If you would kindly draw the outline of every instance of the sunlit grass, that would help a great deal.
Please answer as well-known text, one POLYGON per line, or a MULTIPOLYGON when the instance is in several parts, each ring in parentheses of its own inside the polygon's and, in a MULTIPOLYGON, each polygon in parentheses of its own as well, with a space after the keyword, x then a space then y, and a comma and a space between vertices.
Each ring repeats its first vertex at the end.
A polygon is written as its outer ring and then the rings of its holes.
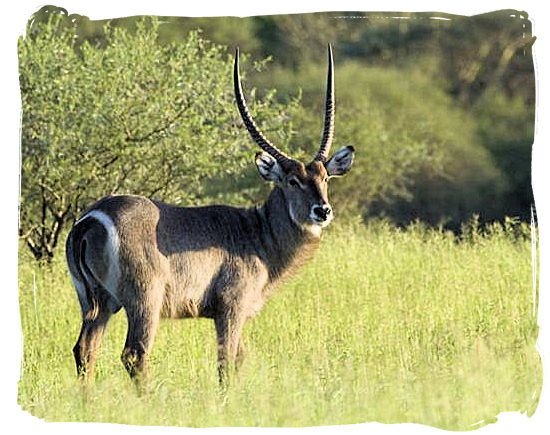
POLYGON ((535 412, 542 381, 542 365, 535 347, 537 333, 532 280, 530 240, 522 234, 530 229, 510 224, 482 234, 474 229, 461 241, 451 234, 416 226, 400 231, 384 224, 346 225, 330 227, 316 257, 299 275, 273 296, 259 316, 245 326, 246 360, 242 370, 223 399, 217 384, 215 333, 210 320, 162 321, 151 357, 152 379, 147 396, 139 398, 120 361, 127 320, 122 312, 113 317, 103 343, 94 385, 87 389, 77 382, 71 350, 80 329, 80 312, 61 251, 51 266, 39 267, 22 251, 20 258, 19 286, 24 346, 22 377, 19 386, 19 401, 24 410, 48 421, 94 421, 152 425, 212 426, 306 426, 369 422, 415 422, 448 429, 469 429, 472 424, 484 420, 489 422, 501 411, 535 412))

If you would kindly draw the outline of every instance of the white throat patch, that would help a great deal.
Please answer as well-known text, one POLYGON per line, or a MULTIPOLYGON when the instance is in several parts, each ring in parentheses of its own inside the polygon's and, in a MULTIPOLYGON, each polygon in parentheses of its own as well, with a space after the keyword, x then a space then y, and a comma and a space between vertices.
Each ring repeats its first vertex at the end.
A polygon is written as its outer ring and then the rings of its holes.
POLYGON ((314 224, 307 224, 302 227, 305 229, 310 233, 316 237, 320 237, 322 232, 322 228, 324 228, 320 225, 314 224))
POLYGON ((303 229, 316 237, 320 237, 322 230, 323 226, 318 224, 313 223, 301 224, 296 218, 291 205, 289 203, 289 214, 292 221, 299 227, 303 229))

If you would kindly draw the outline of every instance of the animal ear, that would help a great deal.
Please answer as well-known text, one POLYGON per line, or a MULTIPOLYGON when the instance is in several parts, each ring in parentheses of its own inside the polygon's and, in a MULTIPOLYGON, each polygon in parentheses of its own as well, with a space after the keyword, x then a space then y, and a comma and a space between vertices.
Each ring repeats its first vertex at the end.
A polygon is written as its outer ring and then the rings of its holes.
POLYGON ((269 181, 273 181, 276 183, 282 183, 285 173, 283 169, 279 163, 269 154, 265 152, 258 152, 255 157, 255 163, 260 174, 265 180, 269 181))
POLYGON ((353 163, 355 151, 352 146, 347 146, 340 149, 325 163, 325 167, 329 176, 331 177, 338 176, 343 176, 350 170, 353 163))

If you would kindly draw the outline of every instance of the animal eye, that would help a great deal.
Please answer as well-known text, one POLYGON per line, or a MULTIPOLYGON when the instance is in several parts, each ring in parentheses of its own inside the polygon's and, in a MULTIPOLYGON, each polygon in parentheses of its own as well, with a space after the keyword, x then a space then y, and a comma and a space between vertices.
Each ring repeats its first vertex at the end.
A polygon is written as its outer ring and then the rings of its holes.
POLYGON ((324 180, 325 183, 328 183, 329 178, 327 177, 325 177, 324 180))
POLYGON ((292 187, 299 187, 299 184, 297 180, 293 178, 289 180, 289 185, 292 187))

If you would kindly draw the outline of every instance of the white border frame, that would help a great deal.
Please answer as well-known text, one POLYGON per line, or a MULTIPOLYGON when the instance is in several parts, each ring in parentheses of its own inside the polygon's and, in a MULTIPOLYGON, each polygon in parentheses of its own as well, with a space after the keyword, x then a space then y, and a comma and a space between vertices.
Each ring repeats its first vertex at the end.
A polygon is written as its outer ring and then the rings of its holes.
MULTIPOLYGON (((548 113, 548 86, 550 74, 546 53, 550 53, 548 23, 544 2, 540 0, 506 1, 466 1, 447 3, 441 1, 419 0, 412 2, 389 0, 374 2, 344 0, 337 2, 322 0, 264 2, 207 0, 196 2, 177 2, 165 0, 122 2, 97 0, 92 3, 75 0, 60 0, 51 2, 68 10, 95 19, 111 18, 147 14, 170 16, 237 16, 336 11, 429 11, 465 15, 471 15, 503 9, 524 9, 533 23, 533 33, 537 38, 534 48, 537 89, 537 111, 535 143, 533 147, 533 185, 539 223, 540 261, 538 322, 540 327, 538 347, 545 368, 548 368, 549 342, 549 307, 548 288, 550 244, 549 237, 549 196, 545 190, 548 173, 547 166, 550 162, 548 127, 541 122, 548 113)), ((1 225, 3 248, 0 252, 2 256, 2 272, 8 278, 2 289, 3 301, 0 327, 3 332, 4 356, 1 361, 0 408, 3 426, 9 430, 36 430, 59 434, 78 432, 86 434, 99 430, 109 433, 197 432, 204 433, 225 432, 236 433, 243 430, 236 428, 218 428, 206 429, 147 427, 104 424, 60 423, 46 423, 22 410, 17 403, 17 383, 20 374, 21 342, 17 285, 17 209, 19 198, 19 139, 21 109, 17 67, 16 39, 24 33, 27 19, 46 3, 29 0, 16 0, 15 4, 3 4, 2 31, 2 52, 7 62, 2 69, 2 125, 7 137, 1 145, 6 156, 1 161, 2 195, 7 205, 3 210, 1 225)), ((543 429, 550 427, 550 403, 547 378, 550 371, 544 370, 543 387, 538 408, 533 417, 529 418, 517 412, 500 414, 497 423, 488 425, 475 431, 482 434, 520 433, 527 430, 530 434, 546 433, 543 429)), ((376 423, 312 428, 244 429, 248 431, 261 432, 293 433, 300 432, 323 433, 332 429, 357 434, 369 431, 386 434, 405 434, 436 433, 442 430, 426 426, 411 424, 387 425, 376 423)))

